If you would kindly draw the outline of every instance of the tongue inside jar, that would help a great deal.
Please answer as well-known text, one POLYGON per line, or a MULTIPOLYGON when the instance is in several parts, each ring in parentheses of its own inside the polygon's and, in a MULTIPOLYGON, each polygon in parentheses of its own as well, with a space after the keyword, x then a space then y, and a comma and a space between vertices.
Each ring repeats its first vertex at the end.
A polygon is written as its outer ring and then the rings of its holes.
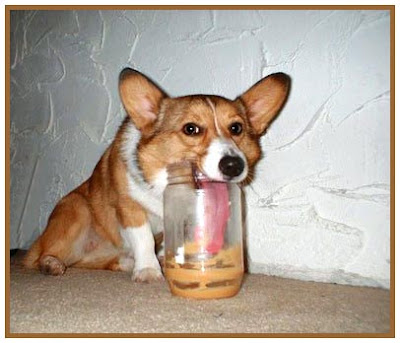
POLYGON ((229 207, 229 202, 228 187, 226 183, 222 182, 215 182, 208 180, 199 180, 198 185, 204 192, 204 227, 200 226, 196 227, 196 238, 204 240, 206 253, 217 254, 222 247, 224 242, 224 236, 228 220, 230 214, 229 207))

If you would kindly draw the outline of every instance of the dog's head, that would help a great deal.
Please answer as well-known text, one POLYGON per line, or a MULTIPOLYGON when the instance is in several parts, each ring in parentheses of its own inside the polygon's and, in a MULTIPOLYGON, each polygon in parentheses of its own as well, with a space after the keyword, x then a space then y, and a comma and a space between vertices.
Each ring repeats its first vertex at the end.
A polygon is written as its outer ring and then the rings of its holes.
POLYGON ((160 175, 164 175, 167 165, 189 159, 205 174, 210 178, 218 181, 245 182, 251 174, 254 166, 261 156, 259 140, 283 105, 288 93, 290 82, 289 77, 282 73, 273 74, 262 79, 243 94, 233 101, 218 96, 198 95, 170 98, 148 78, 138 72, 128 68, 121 72, 119 89, 123 104, 131 120, 142 134, 136 150, 136 159, 146 181, 152 184, 160 184, 160 175))

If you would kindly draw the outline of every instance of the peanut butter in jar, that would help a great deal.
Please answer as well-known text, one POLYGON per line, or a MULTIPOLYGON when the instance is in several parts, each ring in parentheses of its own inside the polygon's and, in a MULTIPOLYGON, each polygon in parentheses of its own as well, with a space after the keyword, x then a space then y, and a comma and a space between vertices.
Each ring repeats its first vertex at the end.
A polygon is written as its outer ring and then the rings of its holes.
POLYGON ((169 170, 169 182, 164 193, 165 262, 164 269, 172 294, 189 298, 206 299, 211 299, 231 297, 239 292, 244 272, 243 261, 241 200, 241 189, 234 183, 219 182, 210 180, 196 170, 188 162, 178 165, 174 165, 169 170))

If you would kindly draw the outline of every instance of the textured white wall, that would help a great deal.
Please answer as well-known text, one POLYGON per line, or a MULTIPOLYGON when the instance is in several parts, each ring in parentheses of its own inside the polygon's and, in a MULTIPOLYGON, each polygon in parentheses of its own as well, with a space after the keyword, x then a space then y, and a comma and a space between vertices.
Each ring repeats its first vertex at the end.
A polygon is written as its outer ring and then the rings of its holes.
POLYGON ((59 11, 11 12, 11 248, 26 248, 44 228, 49 214, 57 200, 88 177, 105 148, 111 141, 124 115, 117 92, 117 77, 123 67, 132 66, 150 76, 173 96, 195 93, 214 93, 233 98, 267 74, 278 71, 289 73, 293 81, 291 95, 285 108, 262 141, 265 157, 258 166, 256 179, 246 191, 250 271, 310 280, 389 287, 389 46, 389 13, 385 11, 206 11, 59 11))

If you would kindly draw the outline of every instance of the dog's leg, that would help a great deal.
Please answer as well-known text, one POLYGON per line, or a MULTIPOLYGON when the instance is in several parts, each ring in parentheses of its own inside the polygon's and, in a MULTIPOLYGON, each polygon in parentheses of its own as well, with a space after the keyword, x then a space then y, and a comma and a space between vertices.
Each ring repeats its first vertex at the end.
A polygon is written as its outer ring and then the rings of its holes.
POLYGON ((125 243, 133 253, 134 259, 133 280, 137 282, 148 282, 162 280, 162 275, 160 265, 155 254, 155 243, 152 231, 150 225, 146 222, 145 224, 139 227, 128 227, 121 230, 121 235, 125 243))
POLYGON ((146 211, 137 203, 128 198, 121 198, 122 201, 117 210, 119 221, 121 226, 120 233, 124 243, 125 248, 129 250, 130 254, 134 259, 134 263, 132 279, 137 282, 147 282, 158 281, 163 279, 160 266, 155 251, 155 242, 146 211))
POLYGON ((81 258, 82 251, 75 248, 76 243, 90 224, 91 218, 87 202, 84 197, 77 193, 72 193, 60 201, 50 216, 48 225, 42 236, 37 240, 25 258, 24 264, 29 267, 38 267, 42 273, 50 275, 60 275, 64 274, 67 267, 73 264, 81 258))
POLYGON ((75 250, 82 252, 82 258, 72 266, 77 268, 100 269, 107 269, 117 271, 131 271, 133 267, 133 259, 129 256, 117 245, 112 243, 112 241, 98 235, 94 229, 90 229, 81 235, 81 237, 75 245, 75 250))

